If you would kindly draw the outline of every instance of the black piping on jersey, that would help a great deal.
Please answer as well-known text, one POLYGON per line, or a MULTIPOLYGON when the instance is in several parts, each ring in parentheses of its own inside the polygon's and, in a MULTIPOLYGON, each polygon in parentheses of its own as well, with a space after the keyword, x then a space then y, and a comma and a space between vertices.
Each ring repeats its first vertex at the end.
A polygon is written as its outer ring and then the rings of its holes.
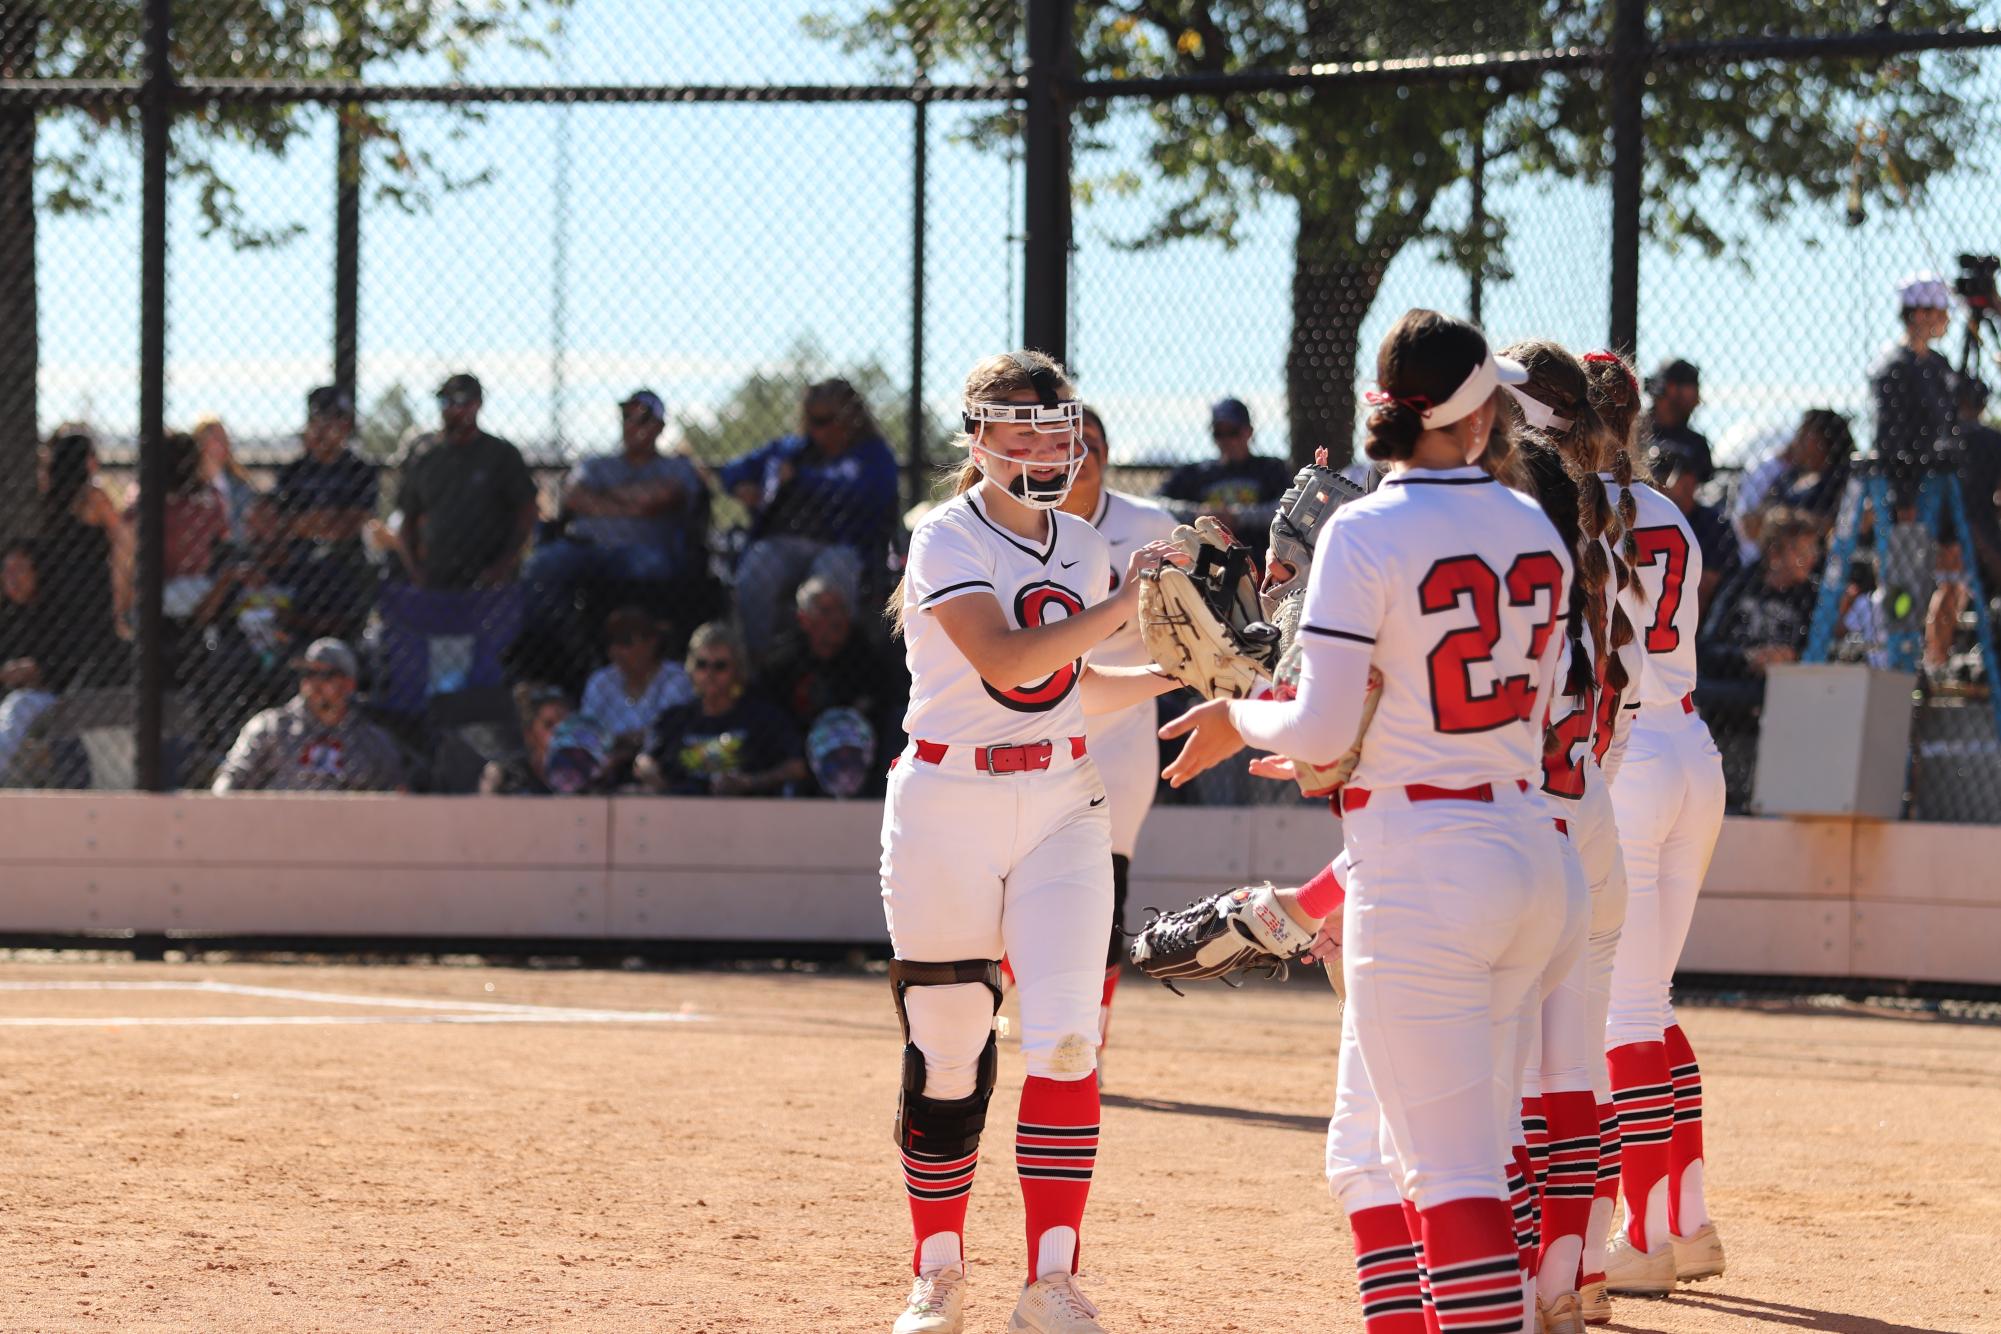
POLYGON ((918 606, 926 606, 945 595, 965 589, 978 588, 994 589, 992 583, 985 580, 970 580, 948 585, 920 598, 918 606))
POLYGON ((1496 482, 1492 476, 1467 477, 1414 477, 1407 474, 1388 476, 1382 485, 1446 485, 1450 486, 1463 485, 1490 484, 1496 482))
POLYGON ((1303 632, 1365 644, 1373 644, 1377 641, 1374 637, 1345 631, 1303 624, 1300 628, 1303 632))
POLYGON ((1058 528, 1055 511, 1050 512, 1050 532, 1047 548, 1039 552, 990 520, 976 499, 976 493, 969 491, 967 495, 968 507, 977 519, 1005 541, 1046 565, 1056 549, 1058 528))

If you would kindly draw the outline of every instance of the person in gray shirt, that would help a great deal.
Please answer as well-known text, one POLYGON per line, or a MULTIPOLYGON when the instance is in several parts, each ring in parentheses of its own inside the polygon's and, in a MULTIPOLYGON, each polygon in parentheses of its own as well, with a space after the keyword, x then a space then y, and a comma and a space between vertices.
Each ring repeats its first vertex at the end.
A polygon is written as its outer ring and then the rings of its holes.
POLYGON ((362 718, 352 704, 358 666, 353 650, 342 640, 327 638, 314 641, 296 663, 300 676, 299 695, 288 704, 259 713, 244 727, 211 785, 216 794, 256 791, 353 792, 407 790, 400 752, 387 733, 362 718))

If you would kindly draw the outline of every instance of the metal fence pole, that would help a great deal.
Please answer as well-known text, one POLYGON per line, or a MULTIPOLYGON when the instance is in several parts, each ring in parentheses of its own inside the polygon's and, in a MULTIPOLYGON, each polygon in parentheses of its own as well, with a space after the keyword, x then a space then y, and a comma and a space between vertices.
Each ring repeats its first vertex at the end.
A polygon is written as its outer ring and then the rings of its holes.
POLYGON ((913 100, 913 146, 910 362, 907 407, 906 509, 917 505, 926 495, 928 463, 925 433, 926 416, 923 397, 924 363, 928 118, 927 102, 920 88, 913 100))
POLYGON ((167 172, 173 74, 171 63, 171 0, 145 0, 145 79, 141 97, 142 147, 140 365, 139 424, 138 627, 135 737, 137 786, 146 791, 164 791, 167 785, 163 751, 164 700, 166 685, 162 601, 164 584, 166 463, 163 446, 167 279, 167 172))
POLYGON ((1071 83, 1074 72, 1073 0, 1029 0, 1027 32, 1028 55, 1025 130, 1025 218, 1023 343, 1062 361, 1067 360, 1068 270, 1071 239, 1071 83))
POLYGON ((337 107, 337 138, 335 222, 333 380, 338 387, 353 397, 357 390, 358 326, 362 162, 359 122, 361 108, 357 103, 337 107))
POLYGON ((1613 157, 1611 178, 1612 208, 1611 228, 1609 342, 1611 348, 1633 356, 1637 347, 1642 186, 1644 165, 1643 110, 1644 79, 1647 65, 1646 0, 1619 0, 1615 10, 1611 54, 1607 75, 1613 157))

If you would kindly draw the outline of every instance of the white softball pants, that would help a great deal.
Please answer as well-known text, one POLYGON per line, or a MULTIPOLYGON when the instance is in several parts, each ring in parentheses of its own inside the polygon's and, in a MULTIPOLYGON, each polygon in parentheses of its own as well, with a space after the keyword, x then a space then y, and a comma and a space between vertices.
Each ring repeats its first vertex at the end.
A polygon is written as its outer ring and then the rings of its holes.
MULTIPOLYGON (((887 922, 896 958, 927 962, 1009 959, 1019 994, 1022 1048, 1029 1074, 1063 1080, 1085 1078, 1095 1070, 1099 1012, 1112 903, 1110 823, 1098 770, 1089 756, 1071 760, 1060 740, 1051 769, 992 776, 955 764, 956 752, 941 766, 916 761, 908 748, 890 774, 882 831, 881 884, 887 922)), ((910 987, 904 998, 913 1041, 926 1056, 925 1097, 954 1100, 974 1092, 977 1063, 992 1027, 993 1003, 984 985, 910 987)))
POLYGON ((1348 1003, 1357 1051, 1380 1108, 1397 1171, 1398 1194, 1422 1210, 1463 1198, 1508 1199, 1503 1167, 1519 1116, 1516 1093, 1521 1062, 1520 1018, 1565 933, 1572 884, 1582 913, 1582 885, 1566 877, 1561 837, 1540 794, 1496 786, 1495 800, 1408 803, 1397 791, 1373 793, 1366 807, 1344 813, 1345 848, 1350 862, 1343 947, 1348 1003))
POLYGON ((1725 785, 1719 753, 1699 715, 1647 708, 1634 725, 1620 772, 1611 793, 1629 892, 1625 922, 1615 953, 1605 1048, 1663 1040, 1665 1029, 1674 1023, 1671 999, 1672 977, 1690 929, 1696 901, 1720 832, 1725 802, 1725 785))

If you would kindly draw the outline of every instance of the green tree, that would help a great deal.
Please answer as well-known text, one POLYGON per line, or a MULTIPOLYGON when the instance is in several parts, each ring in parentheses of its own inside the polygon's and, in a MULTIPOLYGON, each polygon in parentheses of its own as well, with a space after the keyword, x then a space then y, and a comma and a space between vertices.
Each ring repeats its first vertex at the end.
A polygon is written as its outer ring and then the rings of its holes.
MULTIPOLYGON (((1293 455, 1304 459, 1319 444, 1345 459, 1351 446, 1359 331, 1393 259, 1413 246, 1430 246, 1459 266, 1504 275, 1506 218, 1492 216, 1479 236, 1439 225, 1433 212, 1442 194, 1470 174, 1475 136, 1485 134, 1491 184, 1540 176, 1603 182, 1611 170, 1605 74, 1590 68, 1545 75, 1508 75, 1448 83, 1352 85, 1333 90, 1082 103, 1075 116, 1079 199, 1150 188, 1166 201, 1148 226, 1122 243, 1149 248, 1201 239, 1234 246, 1248 214, 1282 199, 1295 209, 1291 330, 1286 373, 1293 455), (1142 163, 1106 162, 1113 134, 1138 125, 1142 163)), ((1955 165, 1957 146, 1971 140, 1985 110, 1963 92, 1971 57, 1935 52, 1920 58, 1659 66, 1646 84, 1643 228, 1654 241, 1720 253, 1736 240, 1691 185, 1728 183, 1734 207, 1761 221, 1834 200, 1845 190, 1858 118, 1885 128, 1899 172, 1914 189, 1955 165)), ((1614 0, 1500 0, 1458 5, 1411 5, 1402 0, 1127 0, 1076 6, 1079 73, 1108 80, 1550 47, 1609 45, 1614 0)), ((928 69, 988 78, 1014 68, 1021 36, 1016 14, 977 0, 886 0, 852 20, 812 19, 810 29, 852 51, 876 51, 888 74, 910 77, 919 59, 928 69)), ((1879 15, 1875 0, 1707 0, 1703 5, 1650 5, 1649 34, 1661 42, 1866 30, 1879 15)), ((1899 29, 1916 30, 1966 22, 1974 6, 1953 0, 1906 0, 1893 9, 1899 29)), ((997 145, 1020 132, 1015 112, 987 121, 979 135, 997 145)), ((1866 192, 1888 196, 1893 182, 1872 172, 1866 192)))
MULTIPOLYGON (((176 0, 172 58, 178 79, 318 80, 359 78, 364 70, 414 58, 435 64, 443 78, 461 74, 477 49, 503 45, 538 51, 571 0, 176 0)), ((10 104, 0 110, 0 245, 10 275, 0 286, 0 475, 23 477, 35 445, 37 344, 35 240, 38 203, 44 217, 91 211, 137 194, 136 149, 141 127, 137 105, 113 101, 61 109, 10 104), (60 133, 38 133, 38 120, 60 122, 60 133)), ((297 219, 268 215, 240 196, 227 174, 228 154, 247 150, 282 157, 303 137, 326 128, 324 113, 309 105, 237 101, 176 112, 169 169, 178 187, 194 189, 204 232, 243 246, 279 244, 302 230, 297 219)), ((136 0, 0 0, 0 79, 137 79, 143 63, 142 5, 136 0)), ((477 184, 486 173, 453 174, 438 151, 475 113, 463 112, 454 120, 426 119, 432 134, 415 133, 379 106, 347 110, 363 144, 363 173, 377 199, 416 210, 441 191, 477 184)))

